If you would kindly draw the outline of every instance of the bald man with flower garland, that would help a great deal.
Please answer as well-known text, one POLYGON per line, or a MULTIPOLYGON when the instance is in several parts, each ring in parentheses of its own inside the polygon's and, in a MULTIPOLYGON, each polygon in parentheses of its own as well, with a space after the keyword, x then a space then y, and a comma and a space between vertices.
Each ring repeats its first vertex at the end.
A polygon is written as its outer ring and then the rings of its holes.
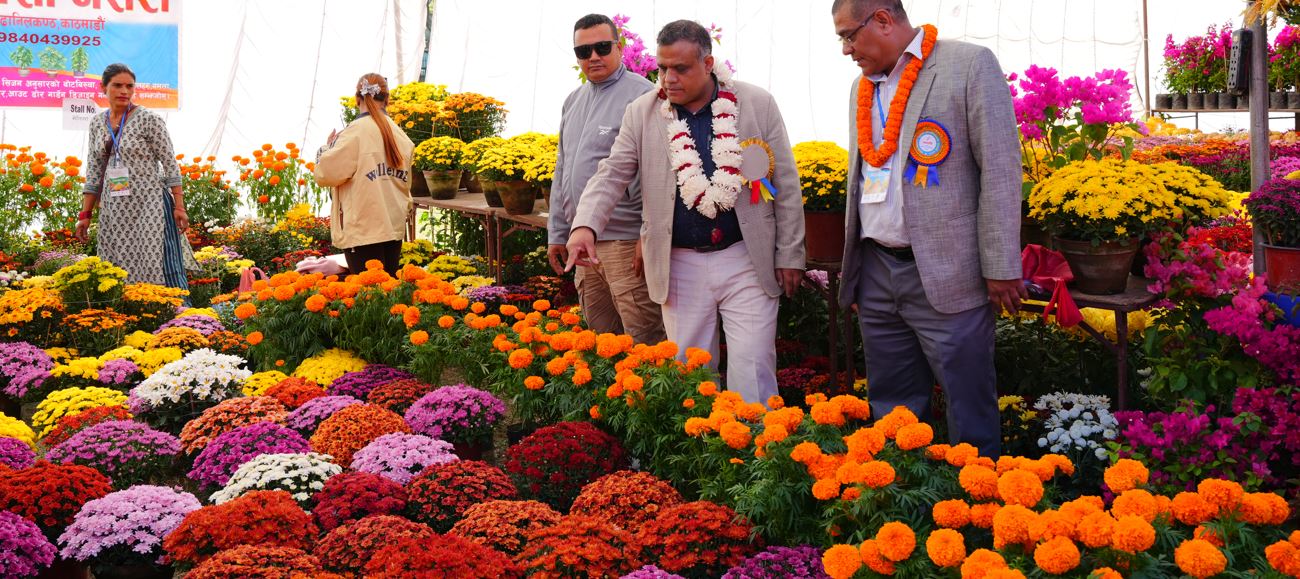
POLYGON ((863 336, 871 410, 877 417, 902 404, 926 420, 936 379, 946 393, 949 440, 974 444, 984 456, 999 457, 1001 440, 994 365, 994 316, 999 309, 1016 313, 1027 294, 1022 282, 1019 241, 1021 186, 1019 142, 1010 92, 997 59, 989 49, 958 41, 938 40, 935 26, 912 27, 900 0, 834 0, 832 18, 843 50, 863 71, 852 83, 849 120, 851 145, 841 305, 856 305, 863 336))
POLYGON ((765 402, 777 393, 775 339, 779 295, 792 295, 801 282, 805 263, 802 200, 797 169, 781 115, 771 95, 757 86, 731 80, 729 68, 714 60, 709 32, 696 22, 681 20, 667 24, 657 36, 660 91, 648 93, 629 104, 613 147, 583 191, 569 240, 567 268, 599 262, 595 241, 620 194, 640 173, 643 221, 637 255, 642 259, 651 300, 661 305, 667 337, 678 345, 682 358, 690 346, 711 352, 715 369, 719 358, 719 315, 728 345, 726 385, 749 402, 765 402), (758 152, 776 193, 770 200, 759 194, 756 199, 741 173, 744 155, 758 152))

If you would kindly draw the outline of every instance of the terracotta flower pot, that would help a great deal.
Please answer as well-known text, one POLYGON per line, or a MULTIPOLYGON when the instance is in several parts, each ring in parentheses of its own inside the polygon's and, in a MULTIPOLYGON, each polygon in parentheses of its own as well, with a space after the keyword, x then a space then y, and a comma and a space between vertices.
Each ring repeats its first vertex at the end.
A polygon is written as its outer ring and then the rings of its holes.
POLYGON ((827 262, 837 262, 842 260, 845 241, 845 210, 831 211, 804 210, 805 232, 807 255, 807 260, 827 262))
POLYGON ((1139 247, 1137 238, 1121 241, 1104 241, 1094 247, 1090 241, 1078 241, 1054 237, 1056 249, 1063 254, 1074 276, 1073 287, 1079 291, 1085 293, 1102 295, 1123 293, 1126 289, 1132 263, 1139 247))
POLYGON ((413 197, 429 197, 430 195, 427 184, 424 179, 413 171, 412 170, 410 194, 413 197))
POLYGON ((490 180, 480 179, 480 181, 486 201, 489 207, 494 207, 498 208, 503 207, 503 202, 498 192, 496 182, 490 180))
POLYGON ((530 183, 519 180, 514 181, 496 181, 495 184, 504 208, 509 215, 524 215, 532 213, 537 196, 530 183))
POLYGON ((1263 244, 1268 287, 1275 292, 1293 294, 1300 294, 1300 247, 1286 247, 1263 244))
POLYGON ((467 170, 463 170, 460 187, 471 193, 482 193, 484 192, 481 181, 479 179, 476 173, 467 170))
POLYGON ((433 171, 423 171, 423 176, 427 184, 430 196, 436 199, 451 199, 456 196, 462 176, 462 172, 458 170, 435 170, 433 171))

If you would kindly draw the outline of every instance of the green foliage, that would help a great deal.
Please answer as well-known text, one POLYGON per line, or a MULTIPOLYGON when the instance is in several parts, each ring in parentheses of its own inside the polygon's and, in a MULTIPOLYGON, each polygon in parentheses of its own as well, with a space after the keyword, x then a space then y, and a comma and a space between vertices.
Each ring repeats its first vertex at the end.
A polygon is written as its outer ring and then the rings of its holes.
MULTIPOLYGON (((994 359, 999 393, 1003 395, 1019 395, 1031 400, 1048 393, 1059 391, 1113 395, 1116 387, 1116 360, 1113 354, 1091 337, 1070 334, 1056 325, 1047 323, 1038 316, 1032 319, 999 317, 996 322, 994 359)), ((1129 349, 1130 384, 1137 384, 1139 377, 1134 369, 1142 367, 1142 353, 1138 347, 1129 349)))
POLYGON ((10 54, 11 62, 17 67, 21 69, 26 69, 30 68, 34 60, 34 56, 31 50, 26 46, 21 45, 14 49, 10 54))
POLYGON ((84 47, 78 47, 71 55, 71 67, 74 72, 85 72, 89 67, 89 57, 84 47))
POLYGON ((40 52, 38 57, 42 68, 47 71, 52 72, 63 69, 65 65, 65 57, 63 53, 52 46, 47 46, 40 52))
POLYGON ((1204 313, 1217 307, 1218 300, 1191 299, 1172 309, 1164 310, 1157 324, 1148 330, 1142 345, 1151 374, 1144 379, 1145 391, 1153 408, 1167 407, 1170 401, 1191 400, 1201 404, 1213 404, 1219 407, 1229 407, 1238 387, 1255 388, 1269 382, 1269 372, 1254 358, 1245 354, 1239 340, 1211 330, 1204 320, 1204 313))

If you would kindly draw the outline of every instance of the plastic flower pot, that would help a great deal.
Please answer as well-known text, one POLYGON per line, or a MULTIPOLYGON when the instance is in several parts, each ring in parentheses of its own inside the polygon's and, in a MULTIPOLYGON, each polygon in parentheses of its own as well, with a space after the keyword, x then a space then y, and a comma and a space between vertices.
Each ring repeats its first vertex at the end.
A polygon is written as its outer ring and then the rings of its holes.
POLYGON ((1300 247, 1286 247, 1263 244, 1268 287, 1275 292, 1283 292, 1291 294, 1300 294, 1300 247))
POLYGON ((1238 105, 1236 96, 1231 93, 1224 92, 1219 94, 1218 100, 1219 110, 1227 110, 1236 109, 1238 105))
POLYGON ((1287 105, 1285 92, 1271 92, 1269 95, 1269 109, 1284 109, 1287 105))
POLYGON ((1300 327, 1300 295, 1293 295, 1271 292, 1266 292, 1263 297, 1278 307, 1283 313, 1283 320, 1287 323, 1293 326, 1300 327))
POLYGON ((1286 93, 1287 95, 1287 108, 1292 109, 1300 109, 1300 92, 1292 91, 1286 93))
POLYGON ((1155 100, 1155 105, 1157 109, 1168 109, 1172 108, 1173 94, 1163 93, 1161 94, 1157 94, 1155 100))
POLYGON ((1214 92, 1203 94, 1203 109, 1219 109, 1219 97, 1220 93, 1214 92))
POLYGON ((1184 110, 1188 108, 1188 94, 1175 94, 1172 98, 1172 103, 1171 108, 1175 110, 1184 110))
POLYGON ((1204 93, 1191 93, 1188 95, 1188 103, 1187 108, 1190 110, 1202 110, 1204 107, 1204 93))

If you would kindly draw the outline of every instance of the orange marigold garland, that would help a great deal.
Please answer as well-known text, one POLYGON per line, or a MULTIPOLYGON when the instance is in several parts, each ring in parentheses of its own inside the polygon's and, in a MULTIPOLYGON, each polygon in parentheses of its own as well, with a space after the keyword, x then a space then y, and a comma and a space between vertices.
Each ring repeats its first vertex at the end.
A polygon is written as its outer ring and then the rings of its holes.
POLYGON ((859 152, 863 159, 876 168, 882 166, 898 151, 901 127, 909 96, 926 58, 930 55, 937 37, 937 27, 927 24, 923 26, 922 58, 912 58, 905 68, 889 107, 889 112, 880 148, 874 146, 871 115, 875 90, 874 84, 864 76, 859 81, 856 115, 857 123, 859 152))

